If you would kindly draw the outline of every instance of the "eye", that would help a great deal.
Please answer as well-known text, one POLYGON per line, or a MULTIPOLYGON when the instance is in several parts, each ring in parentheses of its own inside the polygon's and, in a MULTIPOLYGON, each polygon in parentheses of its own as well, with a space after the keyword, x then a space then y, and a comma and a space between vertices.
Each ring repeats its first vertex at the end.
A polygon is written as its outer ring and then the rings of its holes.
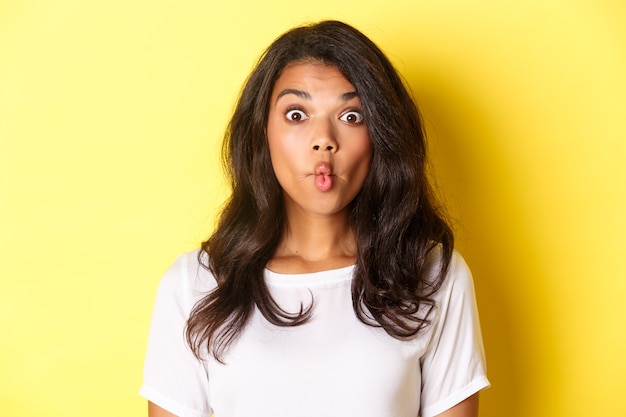
POLYGON ((302 121, 308 119, 308 117, 302 110, 296 109, 292 109, 287 111, 285 115, 288 120, 293 122, 297 122, 302 121))
POLYGON ((358 124, 362 122, 363 121, 363 117, 361 113, 357 111, 349 111, 341 115, 340 120, 350 124, 358 124))

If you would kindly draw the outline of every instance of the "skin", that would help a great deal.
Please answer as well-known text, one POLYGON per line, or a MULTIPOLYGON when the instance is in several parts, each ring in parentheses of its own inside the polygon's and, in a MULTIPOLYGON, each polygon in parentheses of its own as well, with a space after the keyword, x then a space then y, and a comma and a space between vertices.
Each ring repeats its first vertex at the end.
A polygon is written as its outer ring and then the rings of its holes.
MULTIPOLYGON (((286 229, 276 252, 266 267, 278 273, 307 273, 337 268, 354 264, 356 260, 355 239, 349 224, 350 204, 360 190, 367 176, 372 156, 372 148, 367 129, 361 113, 361 104, 353 86, 335 67, 312 62, 287 65, 274 86, 268 115, 267 136, 274 172, 283 190, 287 219, 286 229), (331 172, 332 186, 318 187, 320 163, 331 172)), ((478 394, 474 394, 439 416, 444 417, 478 417, 478 394)), ((149 401, 148 417, 177 417, 149 401)))
POLYGON ((354 236, 349 225, 350 204, 361 189, 369 171, 372 155, 372 148, 367 128, 363 119, 360 100, 353 86, 335 67, 313 62, 288 65, 274 85, 270 104, 267 128, 268 144, 274 172, 283 190, 287 226, 277 251, 267 266, 273 271, 283 273, 304 273, 336 268, 353 264, 356 260, 356 253, 354 236), (320 164, 330 170, 332 186, 327 189, 315 184, 324 181, 319 174, 320 164))

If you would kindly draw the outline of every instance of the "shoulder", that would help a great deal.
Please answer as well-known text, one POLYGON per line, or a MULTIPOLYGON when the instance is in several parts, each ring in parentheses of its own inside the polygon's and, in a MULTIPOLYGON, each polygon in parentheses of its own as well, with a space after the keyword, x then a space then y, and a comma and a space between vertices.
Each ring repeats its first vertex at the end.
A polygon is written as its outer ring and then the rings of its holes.
POLYGON ((216 281, 213 276, 207 268, 208 260, 206 253, 196 250, 184 253, 178 256, 164 274, 159 284, 158 291, 159 296, 163 297, 174 298, 184 305, 192 306, 201 298, 216 287, 216 281))
POLYGON ((465 287, 469 286, 473 287, 472 282, 472 277, 470 269, 468 265, 462 255, 456 250, 454 250, 451 257, 450 264, 447 276, 446 281, 453 285, 460 285, 465 287))
MULTIPOLYGON (((467 293, 473 294, 474 290, 472 274, 469 267, 461 253, 455 249, 452 253, 446 274, 442 281, 435 297, 440 302, 453 295, 461 295, 467 293)), ((432 251, 429 261, 429 275, 434 282, 441 268, 443 261, 443 255, 440 247, 432 251)))

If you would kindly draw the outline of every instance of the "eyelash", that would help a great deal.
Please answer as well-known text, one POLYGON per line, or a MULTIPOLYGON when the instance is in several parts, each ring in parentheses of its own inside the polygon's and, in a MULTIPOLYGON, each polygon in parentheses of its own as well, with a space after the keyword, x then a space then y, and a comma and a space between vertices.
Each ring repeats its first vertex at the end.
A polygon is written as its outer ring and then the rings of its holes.
POLYGON ((363 116, 360 111, 354 110, 349 110, 344 113, 340 116, 340 120, 344 121, 344 122, 357 125, 363 122, 364 117, 363 116), (352 122, 349 121, 344 119, 344 118, 349 115, 356 115, 357 119, 356 121, 352 122))
MULTIPOLYGON (((309 118, 305 111, 298 107, 289 107, 285 112, 285 116, 288 121, 296 123, 305 120, 309 118), (295 119, 292 118, 295 114, 300 115, 299 118, 295 119)), ((362 123, 364 118, 360 111, 356 110, 349 110, 342 114, 339 119, 347 123, 357 125, 362 123), (355 115, 357 118, 357 120, 352 122, 345 119, 347 115, 355 115)))
POLYGON ((301 108, 297 107, 290 107, 286 109, 285 115, 286 119, 290 122, 299 122, 303 120, 307 120, 308 116, 301 108), (291 116, 292 112, 294 114, 299 114, 302 116, 298 119, 294 120, 291 116))

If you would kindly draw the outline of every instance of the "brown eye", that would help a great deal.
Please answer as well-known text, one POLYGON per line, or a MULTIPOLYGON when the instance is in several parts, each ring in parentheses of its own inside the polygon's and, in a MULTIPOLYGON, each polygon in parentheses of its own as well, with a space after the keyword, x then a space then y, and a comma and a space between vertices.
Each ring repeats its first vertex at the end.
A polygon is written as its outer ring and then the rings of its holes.
POLYGON ((362 122, 363 121, 363 117, 360 112, 354 111, 350 111, 345 113, 339 119, 343 121, 350 124, 358 124, 362 122))
POLYGON ((290 110, 286 113, 286 117, 289 121, 296 122, 297 122, 308 119, 308 117, 303 111, 293 109, 295 110, 290 110))

